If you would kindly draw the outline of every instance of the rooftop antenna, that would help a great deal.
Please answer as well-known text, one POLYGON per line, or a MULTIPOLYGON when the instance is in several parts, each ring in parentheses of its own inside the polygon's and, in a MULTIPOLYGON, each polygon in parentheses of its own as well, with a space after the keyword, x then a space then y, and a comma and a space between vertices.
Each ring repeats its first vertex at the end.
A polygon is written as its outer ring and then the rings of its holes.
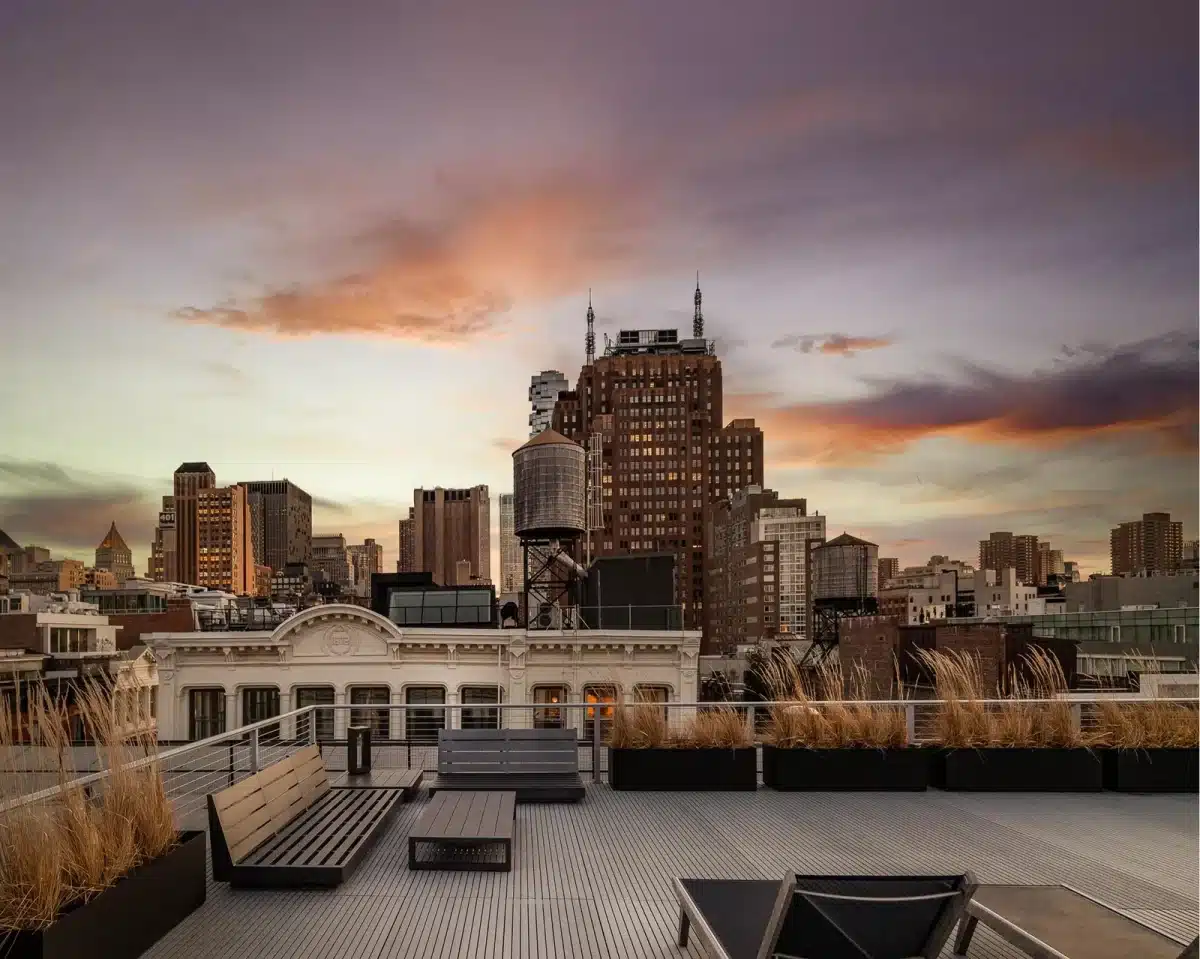
POLYGON ((586 356, 586 363, 592 366, 595 356, 595 341, 594 324, 595 316, 591 299, 591 290, 589 287, 589 296, 588 307, 586 316, 587 322, 587 331, 585 340, 586 356))
POLYGON ((704 339, 704 322, 702 312, 702 297, 699 280, 699 273, 697 270, 696 279, 696 285, 694 299, 693 339, 704 339))

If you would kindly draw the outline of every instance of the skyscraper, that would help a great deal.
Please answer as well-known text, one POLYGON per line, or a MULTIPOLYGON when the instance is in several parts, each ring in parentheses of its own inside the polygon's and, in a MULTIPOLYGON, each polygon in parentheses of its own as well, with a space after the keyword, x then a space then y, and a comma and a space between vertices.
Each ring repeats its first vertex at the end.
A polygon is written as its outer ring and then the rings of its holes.
POLYGON ((248 497, 244 488, 238 485, 226 487, 211 487, 198 490, 196 497, 198 559, 198 585, 242 595, 254 595, 257 587, 248 497))
POLYGON ((463 489, 415 489, 412 517, 412 571, 428 571, 439 585, 466 585, 472 582, 490 582, 490 499, 487 485, 463 489), (463 581, 463 568, 457 565, 462 559, 468 562, 467 582, 463 581))
POLYGON ((340 534, 318 535, 312 538, 312 568, 324 574, 327 580, 336 584, 343 591, 349 591, 354 582, 354 567, 344 535, 340 534))
POLYGON ((499 593, 518 593, 523 587, 523 570, 520 544, 515 532, 515 501, 513 493, 503 493, 499 495, 500 576, 499 593))
POLYGON ((706 589, 704 603, 704 651, 712 653, 731 651, 738 645, 769 639, 800 641, 808 638, 811 618, 810 587, 811 550, 825 539, 825 516, 808 516, 805 499, 779 499, 778 493, 752 485, 709 507, 706 525, 706 589))
POLYGON ((373 574, 382 572, 382 560, 383 548, 373 538, 368 538, 361 544, 354 544, 346 547, 354 573, 355 594, 359 596, 370 596, 371 584, 371 578, 373 574))
POLYGON ((979 546, 979 568, 983 570, 992 570, 999 573, 1008 568, 1015 568, 1018 583, 1028 585, 1037 585, 1039 578, 1039 552, 1038 537, 1034 535, 1015 535, 1010 532, 992 532, 987 540, 981 540, 979 546))
POLYGON ((396 571, 401 573, 418 571, 416 561, 414 549, 415 543, 415 520, 414 509, 410 506, 407 517, 399 520, 399 552, 396 571))
POLYGON ((162 496, 162 507, 159 513, 148 564, 148 578, 158 582, 178 582, 176 514, 173 495, 162 496))
POLYGON ((309 494, 286 479, 240 483, 248 493, 255 558, 257 562, 279 572, 289 564, 310 564, 312 545, 312 500, 309 494))
POLYGON ((879 583, 881 590, 886 582, 896 577, 899 573, 899 558, 881 557, 878 562, 879 566, 879 583))
POLYGON ((1038 549, 1037 585, 1047 585, 1052 576, 1060 578, 1065 575, 1064 559, 1062 550, 1052 549, 1049 541, 1039 540, 1038 549))
POLYGON ((134 570, 131 551, 121 536, 113 521, 107 534, 95 551, 94 568, 107 571, 112 573, 118 586, 134 576, 134 570))
POLYGON ((555 408, 553 428, 588 449, 590 493, 599 522, 592 521, 594 556, 667 551, 677 555, 677 602, 683 607, 685 625, 697 629, 702 617, 705 571, 703 547, 705 507, 763 479, 763 436, 752 419, 736 420, 723 427, 721 364, 703 333, 700 292, 697 285, 692 339, 680 339, 677 330, 620 330, 616 342, 606 341, 604 354, 583 366, 575 390, 562 394, 555 408))
POLYGON ((1110 539, 1112 574, 1117 575, 1135 573, 1159 573, 1174 572, 1180 568, 1183 554, 1183 537, 1182 522, 1172 521, 1169 512, 1144 513, 1141 520, 1122 523, 1111 531, 1110 539))
POLYGON ((174 473, 174 488, 177 582, 200 585, 199 572, 199 552, 197 503, 200 491, 216 487, 215 475, 206 462, 184 462, 174 473))
POLYGON ((555 405, 561 392, 569 390, 569 383, 561 372, 556 370, 547 370, 534 375, 531 379, 528 395, 531 405, 531 411, 528 421, 530 429, 530 437, 536 436, 550 426, 555 405))

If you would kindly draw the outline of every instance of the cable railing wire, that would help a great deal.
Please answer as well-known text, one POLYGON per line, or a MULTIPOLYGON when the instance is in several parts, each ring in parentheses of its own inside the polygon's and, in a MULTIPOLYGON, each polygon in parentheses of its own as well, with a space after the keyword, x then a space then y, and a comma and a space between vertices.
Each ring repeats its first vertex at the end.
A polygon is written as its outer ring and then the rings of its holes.
MULTIPOLYGON (((574 728, 580 733, 581 771, 597 777, 604 771, 604 746, 618 702, 599 701, 589 702, 508 704, 504 703, 406 704, 327 704, 307 706, 192 742, 173 746, 129 762, 132 767, 158 766, 180 821, 202 809, 205 795, 233 784, 311 744, 318 745, 331 773, 346 771, 346 726, 369 709, 380 731, 402 730, 401 738, 373 737, 372 762, 381 768, 418 769, 431 773, 437 769, 437 731, 446 728, 461 728, 465 717, 477 728, 501 728, 551 726, 574 728), (334 729, 333 738, 320 738, 317 731, 334 729), (318 717, 327 711, 333 718, 332 724, 318 717)), ((940 699, 889 700, 642 703, 664 709, 673 730, 701 710, 734 710, 744 717, 751 730, 761 732, 761 722, 774 707, 892 706, 911 712, 909 727, 913 743, 932 740, 939 708, 948 702, 940 699)), ((1076 710, 1081 729, 1095 727, 1099 703, 1132 704, 1164 703, 1197 706, 1198 699, 1181 697, 1154 699, 1125 695, 1056 699, 1021 699, 959 700, 988 708, 1069 703, 1076 710)), ((30 804, 55 800, 66 789, 100 787, 109 774, 108 769, 96 769, 0 803, 0 812, 30 804)))

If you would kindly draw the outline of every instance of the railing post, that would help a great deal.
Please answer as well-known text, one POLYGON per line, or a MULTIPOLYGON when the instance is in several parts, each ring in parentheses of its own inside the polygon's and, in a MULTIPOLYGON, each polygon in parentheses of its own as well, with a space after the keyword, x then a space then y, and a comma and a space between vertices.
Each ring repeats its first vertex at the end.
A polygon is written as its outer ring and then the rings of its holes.
POLYGON ((314 706, 308 715, 307 734, 308 745, 316 744, 317 740, 317 724, 320 707, 314 706))
POLYGON ((593 783, 598 783, 602 781, 601 768, 601 744, 602 740, 601 727, 602 723, 601 710, 598 705, 594 713, 592 735, 592 775, 593 783))
POLYGON ((1078 735, 1082 732, 1082 703, 1074 703, 1071 707, 1071 717, 1073 732, 1078 735))
POLYGON ((916 727, 915 704, 910 701, 904 705, 906 728, 907 745, 911 745, 915 744, 916 738, 916 727))
POLYGON ((256 774, 260 769, 259 736, 259 729, 256 728, 250 731, 250 756, 251 774, 256 774))

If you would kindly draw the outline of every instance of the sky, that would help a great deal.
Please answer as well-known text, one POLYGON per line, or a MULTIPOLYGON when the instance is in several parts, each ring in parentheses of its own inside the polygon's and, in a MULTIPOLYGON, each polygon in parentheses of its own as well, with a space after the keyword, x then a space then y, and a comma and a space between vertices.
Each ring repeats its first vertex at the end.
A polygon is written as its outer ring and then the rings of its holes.
POLYGON ((726 417, 753 416, 765 432, 766 485, 828 516, 829 536, 847 529, 912 565, 938 553, 975 562, 979 540, 995 529, 1040 535, 1089 572, 1107 570, 1109 528, 1148 511, 1168 510, 1197 535, 1197 9, 1194 2, 1019 1, 1002 4, 683 0, 580 2, 224 2, 6 0, 0 7, 0 401, 7 413, 0 450, 0 527, 18 540, 87 560, 115 519, 143 570, 159 503, 181 461, 207 460, 221 483, 287 477, 314 495, 314 529, 380 540, 394 569, 398 524, 416 487, 488 485, 494 497, 511 487, 511 452, 527 434, 529 375, 546 368, 579 375, 589 289, 602 335, 623 328, 689 327, 696 270, 724 371, 726 417))

